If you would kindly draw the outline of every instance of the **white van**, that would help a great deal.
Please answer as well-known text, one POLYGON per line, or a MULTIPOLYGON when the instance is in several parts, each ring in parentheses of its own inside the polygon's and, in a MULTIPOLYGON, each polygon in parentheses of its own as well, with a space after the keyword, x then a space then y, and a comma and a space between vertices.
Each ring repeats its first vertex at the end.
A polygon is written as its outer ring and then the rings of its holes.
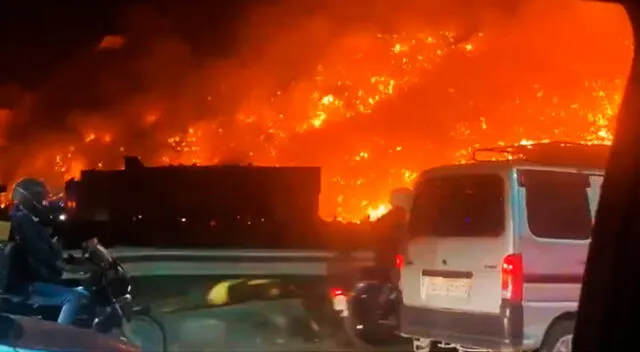
POLYGON ((439 167, 422 172, 415 186, 413 205, 408 225, 409 239, 401 272, 401 287, 403 295, 400 323, 400 334, 414 339, 414 351, 435 351, 431 346, 445 346, 463 351, 570 351, 574 323, 593 220, 603 177, 603 167, 575 167, 556 162, 549 163, 520 160, 488 161, 439 167))

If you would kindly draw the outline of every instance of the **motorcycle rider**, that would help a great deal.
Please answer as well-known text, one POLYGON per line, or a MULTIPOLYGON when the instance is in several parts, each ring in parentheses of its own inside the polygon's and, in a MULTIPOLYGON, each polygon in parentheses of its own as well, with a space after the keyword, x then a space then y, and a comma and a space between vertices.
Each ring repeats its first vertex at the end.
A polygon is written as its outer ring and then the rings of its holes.
POLYGON ((28 298, 29 303, 62 307, 57 323, 68 325, 73 323, 80 308, 88 299, 88 293, 81 288, 73 288, 62 285, 62 272, 80 273, 89 271, 87 267, 65 263, 63 251, 59 244, 51 237, 51 214, 48 204, 50 197, 49 189, 42 181, 31 178, 24 178, 15 185, 12 192, 11 231, 12 253, 8 259, 9 263, 6 286, 9 293, 23 295, 28 298))
POLYGON ((392 191, 390 198, 391 209, 377 220, 374 224, 374 230, 377 241, 378 247, 375 254, 377 266, 380 274, 379 279, 384 285, 380 298, 380 303, 382 307, 380 313, 380 318, 385 319, 394 312, 394 308, 387 303, 394 299, 397 293, 397 282, 399 278, 399 274, 396 269, 396 257, 401 245, 405 239, 403 235, 411 207, 413 194, 411 190, 407 188, 399 188, 392 191))
POLYGON ((374 222, 373 228, 377 241, 376 259, 377 265, 382 271, 382 275, 381 279, 384 281, 390 281, 395 265, 395 257, 404 238, 402 237, 410 209, 412 200, 412 191, 407 188, 400 188, 392 191, 390 198, 391 209, 374 222))

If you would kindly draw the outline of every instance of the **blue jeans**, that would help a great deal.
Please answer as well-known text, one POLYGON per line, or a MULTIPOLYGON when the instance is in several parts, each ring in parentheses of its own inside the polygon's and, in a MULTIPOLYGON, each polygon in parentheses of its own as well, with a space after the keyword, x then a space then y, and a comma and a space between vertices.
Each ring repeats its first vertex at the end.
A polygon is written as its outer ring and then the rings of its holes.
POLYGON ((30 285, 30 302, 36 304, 54 306, 61 306, 61 311, 58 320, 58 324, 71 325, 74 321, 82 306, 88 302, 89 294, 81 287, 74 288, 48 283, 37 282, 30 285))

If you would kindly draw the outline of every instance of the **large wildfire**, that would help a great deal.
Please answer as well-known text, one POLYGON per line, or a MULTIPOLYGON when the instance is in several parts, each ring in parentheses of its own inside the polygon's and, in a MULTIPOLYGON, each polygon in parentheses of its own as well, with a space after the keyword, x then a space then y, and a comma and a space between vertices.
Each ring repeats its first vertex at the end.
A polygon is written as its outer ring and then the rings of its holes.
MULTIPOLYGON (((608 142, 629 69, 632 52, 631 29, 622 9, 615 5, 558 0, 556 9, 550 8, 549 1, 534 1, 507 14, 486 10, 482 16, 461 20, 412 21, 411 25, 395 25, 382 31, 372 26, 354 26, 338 31, 323 17, 304 18, 293 25, 252 38, 252 49, 243 50, 237 57, 194 66, 188 49, 175 39, 157 40, 154 48, 134 55, 126 69, 109 68, 92 83, 101 87, 100 94, 118 95, 133 70, 136 78, 153 87, 142 93, 131 94, 106 108, 75 107, 63 117, 64 127, 32 135, 29 143, 4 139, 3 167, 5 182, 27 175, 41 176, 56 187, 85 168, 120 168, 122 154, 140 155, 147 165, 176 164, 251 163, 270 165, 322 165, 321 217, 355 222, 367 216, 377 217, 387 209, 386 200, 391 189, 410 185, 420 170, 440 164, 463 161, 471 147, 547 139, 608 142)), ((47 91, 28 96, 12 110, 0 110, 0 129, 9 130, 14 120, 24 124, 45 105, 43 95, 66 88, 52 83, 47 91)), ((135 45, 134 35, 103 43, 103 49, 70 65, 97 72, 104 57, 129 56, 128 45, 135 45)), ((253 15, 251 25, 261 28, 265 20, 253 15)))

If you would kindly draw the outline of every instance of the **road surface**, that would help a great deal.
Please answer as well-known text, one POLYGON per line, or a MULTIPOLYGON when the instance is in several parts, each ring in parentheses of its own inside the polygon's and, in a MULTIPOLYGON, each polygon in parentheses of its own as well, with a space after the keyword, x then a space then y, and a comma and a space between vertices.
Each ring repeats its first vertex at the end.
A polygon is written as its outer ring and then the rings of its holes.
MULTIPOLYGON (((307 315, 298 299, 271 301, 256 301, 216 308, 188 310, 160 317, 166 328, 169 348, 170 352, 191 351, 258 351, 262 352, 275 351, 315 351, 361 351, 361 348, 347 347, 336 334, 326 333, 318 340, 310 338, 307 315)), ((162 351, 161 336, 157 327, 144 319, 135 319, 130 328, 133 336, 145 351, 162 351)), ((378 350, 385 351, 410 351, 410 346, 387 346, 378 350)), ((334 331, 339 331, 336 326, 334 331)))

